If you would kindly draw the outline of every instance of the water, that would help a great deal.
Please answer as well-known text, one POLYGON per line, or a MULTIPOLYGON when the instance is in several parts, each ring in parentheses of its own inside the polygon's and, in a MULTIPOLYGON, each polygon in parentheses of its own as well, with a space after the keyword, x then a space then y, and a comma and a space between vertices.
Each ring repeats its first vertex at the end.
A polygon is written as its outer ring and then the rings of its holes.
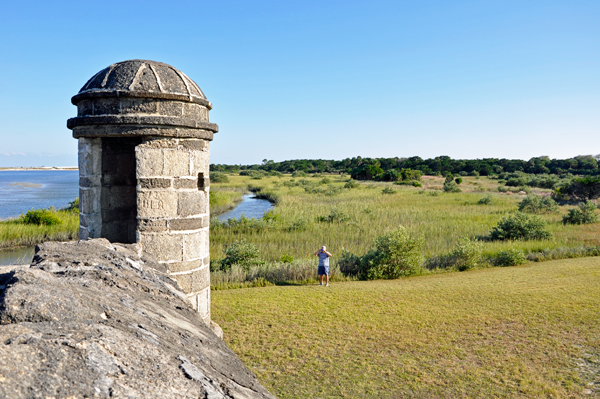
POLYGON ((35 252, 33 247, 27 247, 14 250, 0 251, 0 266, 7 265, 19 265, 30 264, 35 252))
POLYGON ((221 221, 225 221, 230 218, 239 219, 243 213, 243 215, 248 218, 261 218, 265 212, 269 211, 273 206, 268 200, 254 198, 252 194, 247 195, 244 195, 242 201, 232 210, 215 217, 221 221))
POLYGON ((58 209, 65 207, 78 196, 78 171, 52 170, 48 171, 0 171, 0 219, 14 218, 32 209, 54 207, 58 209))

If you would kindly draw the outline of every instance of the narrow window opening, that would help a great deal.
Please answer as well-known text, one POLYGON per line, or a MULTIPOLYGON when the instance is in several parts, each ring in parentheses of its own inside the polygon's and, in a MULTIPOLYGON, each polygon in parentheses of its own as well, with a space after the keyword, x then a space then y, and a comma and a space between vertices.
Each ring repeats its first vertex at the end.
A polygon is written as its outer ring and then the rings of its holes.
POLYGON ((205 190, 205 186, 204 173, 199 173, 198 176, 198 181, 197 186, 198 184, 198 190, 202 190, 203 191, 205 190))

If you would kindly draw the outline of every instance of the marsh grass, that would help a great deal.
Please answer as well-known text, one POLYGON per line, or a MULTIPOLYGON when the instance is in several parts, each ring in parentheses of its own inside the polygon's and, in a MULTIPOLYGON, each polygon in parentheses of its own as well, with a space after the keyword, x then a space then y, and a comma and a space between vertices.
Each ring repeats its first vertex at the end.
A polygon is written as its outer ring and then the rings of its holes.
POLYGON ((49 211, 59 221, 54 224, 44 224, 26 223, 23 218, 18 218, 0 221, 0 249, 5 249, 23 246, 31 246, 46 241, 65 241, 77 239, 79 228, 79 217, 77 211, 62 210, 57 211, 49 211))
POLYGON ((272 393, 281 398, 400 398, 581 397, 586 388, 598 395, 597 377, 600 370, 600 348, 598 344, 598 309, 600 305, 600 257, 529 264, 506 268, 494 268, 390 280, 336 283, 327 288, 314 285, 212 291, 212 318, 224 329, 226 342, 272 393))
MULTIPOLYGON (((525 196, 499 193, 496 188, 497 181, 485 178, 463 177, 462 193, 446 193, 442 191, 444 178, 425 176, 422 181, 423 188, 407 186, 395 186, 395 195, 381 195, 383 188, 392 187, 392 183, 372 182, 360 182, 356 188, 343 188, 347 181, 331 175, 327 184, 340 187, 339 193, 332 195, 305 191, 304 186, 318 186, 322 178, 302 177, 303 184, 287 175, 282 177, 266 177, 258 181, 242 176, 230 176, 230 182, 222 185, 218 183, 212 185, 211 192, 218 192, 244 189, 250 184, 256 189, 277 195, 278 201, 273 213, 277 216, 277 222, 264 229, 241 231, 221 226, 211 228, 210 250, 213 258, 221 256, 224 247, 237 240, 244 239, 255 244, 266 261, 275 262, 284 254, 289 254, 295 259, 312 260, 311 255, 322 245, 326 245, 334 255, 332 263, 344 248, 357 255, 363 255, 373 248, 373 240, 401 225, 424 236, 423 255, 427 258, 449 254, 462 236, 483 240, 482 255, 491 258, 501 251, 512 249, 518 249, 528 253, 568 248, 600 245, 600 237, 597 224, 576 226, 561 224, 562 217, 567 211, 562 207, 559 213, 542 215, 552 235, 551 240, 513 241, 492 241, 488 239, 490 232, 504 216, 516 211, 518 204, 525 196), (333 212, 347 216, 343 221, 332 223, 323 223, 333 212), (483 192, 492 198, 485 207, 478 204, 483 192)), ((535 189, 536 194, 549 190, 535 189)))

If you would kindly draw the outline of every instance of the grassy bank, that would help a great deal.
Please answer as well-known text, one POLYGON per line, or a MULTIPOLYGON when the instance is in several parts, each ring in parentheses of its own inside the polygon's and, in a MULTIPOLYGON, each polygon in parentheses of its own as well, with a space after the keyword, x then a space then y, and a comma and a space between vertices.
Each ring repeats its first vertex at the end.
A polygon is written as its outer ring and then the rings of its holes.
POLYGON ((597 315, 600 304, 600 258, 584 258, 530 264, 518 267, 486 269, 460 273, 430 275, 398 280, 338 283, 326 288, 313 285, 214 291, 212 297, 212 317, 225 330, 225 340, 266 387, 280 398, 359 398, 438 397, 442 398, 513 397, 583 397, 585 393, 598 395, 600 386, 592 384, 600 372, 600 338, 597 315))
MULTIPOLYGON (((344 188, 347 177, 332 176, 292 178, 288 175, 281 177, 268 177, 258 180, 245 176, 229 176, 230 182, 222 186, 216 182, 211 188, 212 192, 250 186, 277 198, 277 205, 269 220, 264 223, 250 223, 227 226, 215 223, 211 228, 211 258, 216 259, 222 258, 224 248, 237 240, 246 240, 257 246, 263 259, 276 262, 285 254, 297 259, 312 259, 311 254, 321 245, 326 245, 337 256, 344 248, 360 256, 371 249, 374 238, 402 225, 423 236, 425 240, 424 253, 426 257, 438 256, 453 250, 461 236, 482 239, 484 256, 491 256, 506 249, 519 249, 529 253, 547 252, 552 250, 600 245, 599 224, 583 225, 565 225, 561 222, 569 207, 561 207, 560 213, 543 215, 553 236, 551 240, 515 241, 488 241, 489 232, 503 217, 515 211, 523 196, 510 193, 499 193, 497 181, 485 178, 463 177, 462 193, 444 193, 442 189, 444 178, 424 177, 423 187, 401 186, 385 183, 362 182, 355 188, 344 188), (479 200, 489 196, 489 204, 481 204, 479 200), (393 190, 389 195, 382 192, 385 188, 393 190)), ((535 189, 539 194, 550 190, 535 189)))
POLYGON ((77 239, 79 227, 79 216, 77 211, 60 210, 52 212, 58 219, 58 223, 50 225, 25 223, 22 218, 18 218, 2 221, 0 221, 0 249, 6 249, 23 246, 31 246, 46 241, 64 241, 77 239))

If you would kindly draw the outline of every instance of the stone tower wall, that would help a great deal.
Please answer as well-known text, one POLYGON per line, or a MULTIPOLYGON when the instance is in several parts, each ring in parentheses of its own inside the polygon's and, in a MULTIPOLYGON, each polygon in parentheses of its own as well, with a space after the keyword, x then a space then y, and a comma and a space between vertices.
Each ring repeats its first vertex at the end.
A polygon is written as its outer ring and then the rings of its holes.
POLYGON ((209 200, 209 142, 201 139, 182 139, 146 138, 136 149, 137 203, 138 233, 137 240, 145 251, 152 254, 162 263, 167 264, 170 275, 175 278, 180 286, 188 295, 197 311, 208 321, 210 317, 209 200))

